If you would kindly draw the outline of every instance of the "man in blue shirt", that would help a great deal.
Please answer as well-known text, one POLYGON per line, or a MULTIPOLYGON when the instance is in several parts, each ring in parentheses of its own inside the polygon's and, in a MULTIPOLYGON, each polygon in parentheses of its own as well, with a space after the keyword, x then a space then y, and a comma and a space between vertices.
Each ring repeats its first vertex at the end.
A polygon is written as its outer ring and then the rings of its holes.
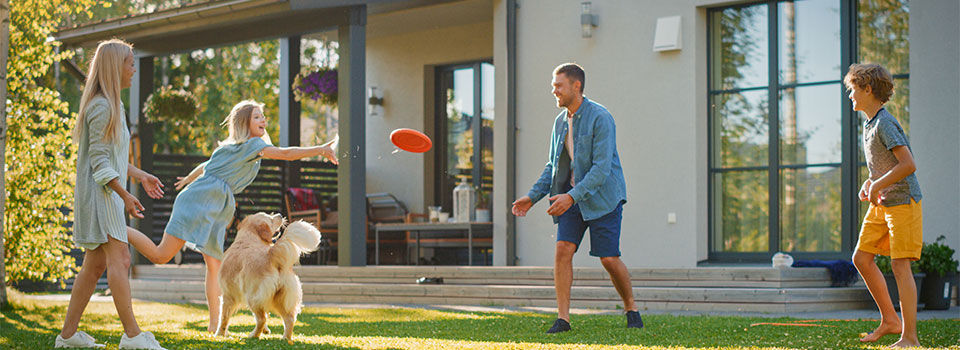
POLYGON ((625 182, 616 147, 616 132, 613 117, 603 106, 584 97, 585 72, 578 64, 566 63, 554 69, 552 84, 558 107, 563 111, 555 118, 551 139, 549 158, 540 177, 528 194, 513 202, 512 214, 523 217, 533 204, 549 194, 551 203, 547 211, 558 227, 554 274, 558 311, 558 318, 547 333, 570 331, 569 314, 573 255, 577 251, 586 229, 590 229, 591 255, 599 257, 624 303, 628 328, 643 328, 643 323, 634 301, 629 273, 625 265, 620 259, 619 240, 622 217, 622 207, 626 200, 625 182))

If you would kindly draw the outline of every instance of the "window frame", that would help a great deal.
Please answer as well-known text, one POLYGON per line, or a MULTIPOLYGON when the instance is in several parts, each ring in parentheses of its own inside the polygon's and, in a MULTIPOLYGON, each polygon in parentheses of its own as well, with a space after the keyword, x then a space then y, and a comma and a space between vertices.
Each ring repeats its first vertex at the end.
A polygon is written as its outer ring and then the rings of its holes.
MULTIPOLYGON (((433 204, 443 206, 444 211, 452 211, 452 206, 443 204, 452 203, 452 193, 445 192, 442 170, 446 168, 448 147, 447 130, 446 95, 444 77, 445 73, 467 68, 473 69, 473 93, 474 105, 473 112, 475 116, 471 123, 471 127, 475 132, 471 156, 474 160, 471 172, 471 186, 475 186, 473 180, 479 178, 482 185, 484 173, 482 158, 483 133, 479 132, 482 128, 482 96, 483 81, 482 66, 487 63, 495 68, 491 58, 434 66, 435 87, 433 92, 435 101, 434 105, 435 111, 434 128, 436 136, 434 142, 434 160, 435 167, 438 171, 434 171, 434 195, 433 204)), ((493 187, 489 192, 492 196, 493 187)), ((490 173, 492 177, 492 168, 490 173)))
MULTIPOLYGON (((771 255, 781 250, 781 210, 780 205, 781 169, 804 169, 816 167, 839 167, 841 174, 841 223, 841 243, 839 252, 790 252, 796 259, 847 259, 854 250, 860 223, 860 206, 857 194, 860 182, 859 139, 858 131, 859 117, 853 110, 842 83, 842 77, 850 65, 858 60, 858 0, 838 0, 840 11, 840 58, 841 76, 836 80, 782 84, 779 75, 780 3, 793 0, 768 0, 707 9, 707 125, 708 135, 707 152, 708 250, 708 262, 768 262, 771 255), (780 158, 780 93, 788 88, 834 84, 840 81, 841 107, 841 163, 782 165, 780 158), (714 89, 714 48, 715 13, 733 8, 742 8, 759 5, 767 5, 767 56, 768 73, 766 86, 725 89, 714 89), (716 225, 718 200, 717 186, 715 178, 718 173, 765 170, 768 174, 768 250, 760 252, 726 252, 715 249, 715 241, 719 239, 716 225), (724 167, 716 152, 716 142, 714 114, 711 104, 716 95, 766 89, 767 93, 767 143, 768 160, 766 166, 724 167)), ((910 79, 908 73, 894 75, 894 79, 910 79)))

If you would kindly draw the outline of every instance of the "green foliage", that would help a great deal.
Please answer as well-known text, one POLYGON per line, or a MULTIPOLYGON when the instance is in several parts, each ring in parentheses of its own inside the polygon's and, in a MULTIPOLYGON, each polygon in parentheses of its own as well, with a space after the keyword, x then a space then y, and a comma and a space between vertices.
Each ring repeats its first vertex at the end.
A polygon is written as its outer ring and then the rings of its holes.
MULTIPOLYGON (((909 0, 860 0, 857 5, 858 19, 858 57, 860 63, 875 63, 883 65, 894 75, 909 73, 909 0)), ((906 134, 910 136, 909 99, 909 87, 908 78, 894 79, 894 94, 889 101, 885 104, 885 108, 898 119, 906 134)))
POLYGON ((921 257, 919 261, 919 268, 928 275, 945 276, 957 272, 959 262, 952 257, 956 251, 945 244, 946 238, 944 235, 938 237, 934 243, 924 243, 922 250, 921 257))
MULTIPOLYGON (((267 131, 275 141, 278 135, 278 92, 279 64, 278 41, 271 40, 230 46, 195 50, 191 52, 156 57, 154 61, 154 80, 157 88, 169 85, 181 87, 196 96, 200 106, 199 114, 190 126, 169 124, 154 125, 154 153, 210 154, 220 140, 226 137, 227 131, 219 125, 235 104, 244 99, 255 99, 265 104, 265 114, 268 119, 267 131)), ((301 102, 301 141, 303 145, 319 144, 332 138, 335 133, 337 113, 336 106, 330 106, 307 99, 301 102)), ((190 3, 190 0, 117 0, 109 7, 92 8, 94 21, 152 12, 190 3)), ((337 42, 321 35, 312 34, 301 42, 301 66, 336 66, 337 42)), ((61 68, 59 86, 67 101, 71 102, 71 110, 75 113, 80 97, 81 83, 61 68)), ((79 58, 75 61, 81 69, 85 69, 93 51, 75 48, 79 58)), ((70 25, 89 21, 71 20, 70 25)))
POLYGON ((171 86, 166 86, 149 96, 145 102, 144 115, 153 129, 155 137, 155 144, 163 145, 174 149, 174 153, 183 153, 191 150, 191 146, 200 146, 210 144, 212 141, 199 139, 210 136, 217 137, 211 133, 204 133, 204 127, 219 131, 219 125, 213 120, 207 119, 200 128, 201 122, 198 118, 200 107, 198 99, 191 92, 181 89, 174 90, 171 86))
POLYGON ((218 141, 226 138, 227 132, 220 124, 235 104, 245 99, 253 99, 265 104, 264 113, 268 120, 267 130, 274 140, 278 134, 279 126, 276 117, 279 111, 277 82, 279 78, 278 41, 272 40, 223 47, 198 50, 192 52, 159 57, 155 59, 154 81, 158 84, 179 86, 196 96, 201 107, 199 115, 189 127, 170 123, 159 124, 154 130, 154 152, 170 154, 211 154, 218 141))
POLYGON ((482 185, 478 183, 478 184, 473 186, 475 190, 476 198, 476 209, 489 209, 490 199, 490 192, 484 190, 482 185))
POLYGON ((75 121, 75 114, 70 113, 66 102, 62 101, 58 92, 52 89, 53 81, 50 67, 55 62, 71 57, 71 51, 57 52, 60 43, 48 40, 62 18, 89 16, 89 9, 98 4, 97 0, 19 0, 11 2, 10 33, 10 55, 7 70, 9 95, 7 103, 8 131, 7 147, 5 160, 7 197, 5 211, 6 228, 4 232, 5 246, 6 282, 30 279, 64 283, 65 279, 73 276, 76 270, 74 260, 67 254, 73 246, 67 225, 70 220, 67 210, 73 206, 73 182, 75 178, 75 150, 69 137, 75 121))
POLYGON ((197 99, 191 92, 181 89, 175 89, 171 86, 164 86, 159 90, 150 95, 146 100, 143 112, 148 121, 154 123, 172 123, 177 125, 184 124, 189 125, 196 117, 199 112, 199 103, 197 99))

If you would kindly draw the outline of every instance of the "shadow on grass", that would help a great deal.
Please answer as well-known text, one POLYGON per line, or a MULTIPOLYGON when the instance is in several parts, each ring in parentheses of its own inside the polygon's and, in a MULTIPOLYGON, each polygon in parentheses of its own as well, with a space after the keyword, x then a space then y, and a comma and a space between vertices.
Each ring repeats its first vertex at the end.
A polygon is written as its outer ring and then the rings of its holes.
MULTIPOLYGON (((493 342, 522 342, 556 344, 634 345, 672 347, 719 347, 742 346, 799 348, 866 348, 892 344, 899 337, 889 336, 874 344, 863 344, 858 341, 860 332, 871 330, 876 326, 875 321, 826 321, 821 323, 826 327, 781 327, 764 325, 750 326, 760 322, 791 322, 791 318, 770 319, 737 317, 645 315, 646 329, 627 329, 625 316, 618 315, 598 315, 572 316, 573 331, 552 335, 544 334, 554 321, 554 316, 530 313, 492 313, 424 310, 412 309, 367 310, 370 313, 390 311, 389 320, 373 321, 349 321, 347 317, 309 308, 297 319, 306 326, 295 328, 300 334, 364 337, 397 337, 442 339, 460 341, 493 342), (450 317, 423 320, 423 314, 432 312, 470 317, 450 317)), ((960 337, 960 320, 932 320, 920 322, 920 333, 923 344, 930 347, 957 346, 956 340, 960 337)))
MULTIPOLYGON (((643 345, 647 346, 724 348, 735 347, 774 347, 808 349, 834 348, 859 349, 883 347, 896 341, 897 336, 888 336, 874 344, 861 344, 857 341, 859 333, 871 330, 876 326, 876 321, 819 321, 815 323, 830 327, 781 327, 769 325, 751 325, 760 322, 792 322, 789 318, 766 319, 762 318, 699 316, 644 315, 646 329, 625 329, 625 318, 621 315, 575 315, 572 321, 573 331, 549 336, 544 333, 554 320, 554 315, 529 313, 466 312, 400 308, 384 309, 357 309, 305 308, 294 330, 296 344, 289 345, 281 338, 282 328, 279 318, 271 316, 267 322, 274 333, 255 340, 244 338, 254 327, 249 310, 241 310, 232 318, 229 338, 216 338, 206 333, 206 307, 202 305, 180 304, 138 303, 134 307, 144 329, 153 331, 164 346, 172 349, 231 348, 351 349, 356 337, 412 339, 414 343, 428 339, 489 343, 579 344, 584 345, 643 345)), ((65 309, 61 304, 43 306, 13 306, 3 311, 0 320, 0 347, 16 349, 52 345, 53 338, 59 331, 65 309)), ((101 304, 97 310, 84 314, 82 328, 102 342, 116 346, 122 331, 114 311, 101 304)), ((960 319, 920 321, 919 330, 922 343, 928 347, 955 348, 960 337, 960 319)))
MULTIPOLYGON (((61 306, 47 307, 25 307, 12 303, 0 311, 0 349, 28 349, 49 348, 53 346, 55 336, 59 334, 65 308, 61 306)), ((307 343, 300 341, 289 346, 284 339, 276 336, 261 337, 261 339, 248 339, 244 337, 253 329, 252 325, 237 327, 231 336, 224 338, 216 338, 212 336, 186 336, 175 331, 167 331, 150 327, 152 331, 163 346, 172 349, 212 349, 235 348, 266 349, 313 349, 336 350, 358 350, 359 348, 320 343, 307 343)), ((119 342, 123 330, 115 315, 96 313, 84 313, 81 328, 102 343, 114 348, 119 342)), ((166 306, 184 306, 175 304, 166 306)))

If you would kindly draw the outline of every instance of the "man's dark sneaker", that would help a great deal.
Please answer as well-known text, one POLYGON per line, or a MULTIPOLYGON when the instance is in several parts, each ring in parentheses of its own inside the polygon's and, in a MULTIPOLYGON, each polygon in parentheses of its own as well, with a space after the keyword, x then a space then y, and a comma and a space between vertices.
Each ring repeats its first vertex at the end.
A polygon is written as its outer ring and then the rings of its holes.
POLYGON ((629 311, 626 313, 627 323, 627 328, 643 328, 644 326, 642 319, 638 311, 629 311))
POLYGON ((554 323, 552 327, 545 333, 551 334, 569 331, 571 330, 570 323, 565 320, 558 318, 554 323))

